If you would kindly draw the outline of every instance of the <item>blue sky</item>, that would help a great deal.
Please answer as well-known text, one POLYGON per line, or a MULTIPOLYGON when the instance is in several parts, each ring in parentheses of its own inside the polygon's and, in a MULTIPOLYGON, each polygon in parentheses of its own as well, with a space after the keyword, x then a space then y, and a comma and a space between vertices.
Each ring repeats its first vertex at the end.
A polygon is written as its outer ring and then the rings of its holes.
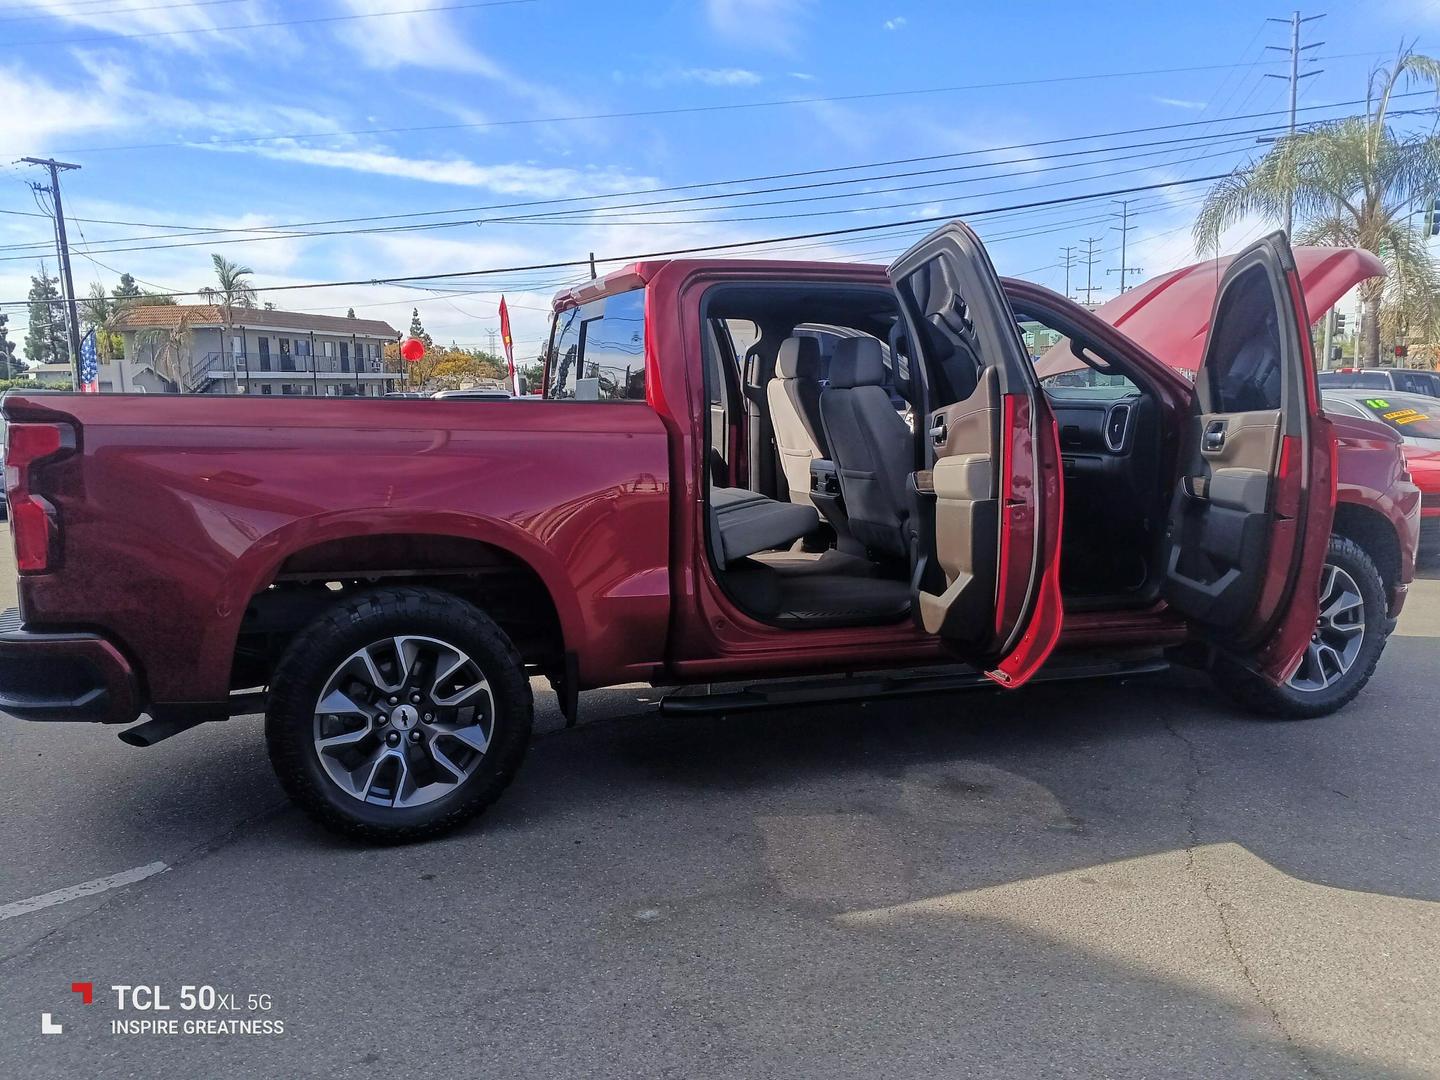
MULTIPOLYGON (((261 286, 511 266, 838 229, 1222 173, 1256 151, 1249 137, 1191 145, 1142 147, 1061 160, 1047 155, 1103 145, 1091 142, 990 152, 991 147, 1200 120, 1209 126, 1110 140, 1109 144, 1222 133, 1268 123, 1227 118, 1284 107, 1286 89, 1264 45, 1287 43, 1287 28, 1263 21, 1291 10, 1248 3, 826 3, 799 0, 591 3, 545 0, 484 7, 455 0, 88 0, 27 4, 9 0, 0 9, 0 240, 0 300, 20 299, 51 232, 25 185, 39 170, 7 164, 20 155, 55 155, 84 165, 64 178, 72 244, 95 252, 74 262, 78 291, 127 271, 153 284, 186 291, 207 283, 212 250, 251 265, 261 286), (970 154, 935 162, 649 196, 450 214, 461 225, 422 231, 251 239, 276 225, 589 196, 942 154, 970 154), (959 165, 967 171, 741 196, 740 191, 959 165), (616 213, 613 204, 725 193, 731 197, 616 213), (846 101, 812 99, 980 84, 1012 84, 846 101), (551 118, 699 107, 717 111, 560 121, 551 118), (330 20, 199 33, 171 32, 296 20, 330 20), (191 236, 158 225, 252 231, 191 236), (540 212, 553 216, 521 222, 494 219, 540 212)), ((484 345, 495 328, 498 291, 511 298, 519 354, 534 355, 551 293, 576 271, 556 270, 446 284, 427 291, 391 286, 299 290, 272 296, 280 307, 380 317, 403 330, 415 305, 434 337, 484 345)), ((1440 52, 1440 3, 1397 0, 1334 6, 1305 32, 1325 72, 1303 83, 1302 108, 1363 97, 1366 72, 1411 38, 1440 52)), ((974 219, 999 268, 1063 288, 1060 249, 1097 236, 1097 299, 1117 288, 1118 238, 1109 200, 974 219)), ((1154 274, 1192 260, 1188 229, 1202 184, 1137 195, 1129 261, 1154 274)), ((785 245, 784 257, 889 259, 914 237, 886 232, 785 245)), ((1265 226, 1247 221, 1226 239, 1235 246, 1265 226)), ((306 230, 375 228, 373 220, 306 230)), ((8 308, 12 330, 25 324, 24 309, 8 308)))

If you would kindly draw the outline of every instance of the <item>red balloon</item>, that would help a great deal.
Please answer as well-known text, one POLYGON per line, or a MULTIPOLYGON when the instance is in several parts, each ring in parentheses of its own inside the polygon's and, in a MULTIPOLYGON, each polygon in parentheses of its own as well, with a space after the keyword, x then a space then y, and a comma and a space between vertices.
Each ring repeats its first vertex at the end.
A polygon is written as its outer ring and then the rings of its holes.
POLYGON ((413 363, 419 361, 425 353, 425 345, 421 339, 409 337, 401 342, 400 351, 404 360, 413 363))

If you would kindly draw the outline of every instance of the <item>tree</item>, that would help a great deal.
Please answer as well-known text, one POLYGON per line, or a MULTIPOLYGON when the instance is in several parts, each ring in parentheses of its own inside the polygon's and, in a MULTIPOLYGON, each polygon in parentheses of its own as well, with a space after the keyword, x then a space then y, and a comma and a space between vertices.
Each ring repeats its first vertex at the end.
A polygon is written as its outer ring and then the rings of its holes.
POLYGON ((255 308, 256 292, 250 280, 253 271, 248 267, 231 261, 219 254, 212 253, 211 259, 219 287, 205 286, 200 291, 201 297, 221 308, 222 339, 229 339, 234 323, 234 309, 238 307, 248 309, 255 308))
POLYGON ((97 358, 102 362, 107 362, 123 355, 123 340, 116 328, 116 324, 127 309, 129 301, 115 299, 108 295, 101 283, 93 282, 90 287, 88 294, 79 301, 79 308, 83 322, 95 329, 97 358))
POLYGON ((449 346, 429 348, 418 361, 408 362, 401 358, 397 344, 386 344, 385 357, 388 369, 404 372, 407 383, 413 389, 430 392, 447 389, 469 388, 487 381, 503 381, 506 371, 503 360, 481 350, 467 350, 453 343, 449 346))
POLYGON ((426 345, 427 353, 432 349, 434 344, 432 338, 424 328, 418 312, 418 308, 413 308, 409 331, 409 336, 423 341, 426 345))
POLYGON ((8 338, 8 315, 0 311, 0 382, 16 378, 20 372, 20 366, 15 356, 15 343, 8 338))
POLYGON ((122 300, 140 298, 143 294, 132 275, 128 273, 122 273, 119 284, 112 292, 113 297, 118 300, 122 300))
POLYGON ((29 295, 29 322, 25 345, 26 355, 32 364, 64 364, 70 361, 64 313, 59 303, 58 278, 50 277, 42 262, 38 276, 32 274, 29 295))
POLYGON ((1313 125, 1278 139, 1264 157, 1221 180, 1207 195, 1193 228, 1197 249, 1215 250, 1222 233, 1251 212, 1276 222, 1283 220, 1288 203, 1293 205, 1299 243, 1357 247, 1373 252, 1387 265, 1387 277, 1360 285, 1363 316, 1362 366, 1377 364, 1380 354, 1382 305, 1391 310, 1389 321, 1431 336, 1440 326, 1440 269, 1411 224, 1414 207, 1440 193, 1440 133, 1398 134, 1388 123, 1390 98, 1397 88, 1422 83, 1435 88, 1440 98, 1440 62, 1404 47, 1392 65, 1371 70, 1365 115, 1313 125))

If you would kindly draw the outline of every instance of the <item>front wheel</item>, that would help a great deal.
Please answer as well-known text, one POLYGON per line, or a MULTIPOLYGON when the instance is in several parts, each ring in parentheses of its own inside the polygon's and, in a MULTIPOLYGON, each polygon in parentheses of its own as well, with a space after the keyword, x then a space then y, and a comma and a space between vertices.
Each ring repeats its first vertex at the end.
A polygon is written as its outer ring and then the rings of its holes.
POLYGON ((403 842, 440 835, 476 815, 497 798, 518 769, 531 733, 533 702, 521 660, 503 630, 475 607, 447 593, 423 588, 381 588, 337 604, 297 635, 273 673, 265 733, 272 763, 285 790, 303 808, 331 830, 374 842, 403 842))
POLYGON ((1296 672, 1281 686, 1275 687, 1233 661, 1223 657, 1215 666, 1216 681, 1237 703, 1254 712, 1283 719, 1317 718, 1334 712, 1353 699, 1370 679, 1382 652, 1390 628, 1383 580, 1368 553, 1352 540, 1332 534, 1321 579, 1319 611, 1315 628, 1296 672))

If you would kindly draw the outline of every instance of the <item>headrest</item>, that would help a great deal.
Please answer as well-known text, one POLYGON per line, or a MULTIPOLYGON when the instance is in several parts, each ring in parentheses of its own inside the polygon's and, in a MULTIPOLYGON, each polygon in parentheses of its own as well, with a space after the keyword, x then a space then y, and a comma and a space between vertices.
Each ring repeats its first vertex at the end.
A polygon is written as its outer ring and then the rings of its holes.
POLYGON ((829 384, 832 389, 884 384, 885 373, 881 343, 873 337, 843 338, 836 345, 831 361, 829 372, 829 384))
POLYGON ((776 376, 783 379, 799 378, 811 380, 818 379, 820 372, 820 356, 819 343, 815 338, 807 336, 787 337, 779 347, 776 362, 776 376))

